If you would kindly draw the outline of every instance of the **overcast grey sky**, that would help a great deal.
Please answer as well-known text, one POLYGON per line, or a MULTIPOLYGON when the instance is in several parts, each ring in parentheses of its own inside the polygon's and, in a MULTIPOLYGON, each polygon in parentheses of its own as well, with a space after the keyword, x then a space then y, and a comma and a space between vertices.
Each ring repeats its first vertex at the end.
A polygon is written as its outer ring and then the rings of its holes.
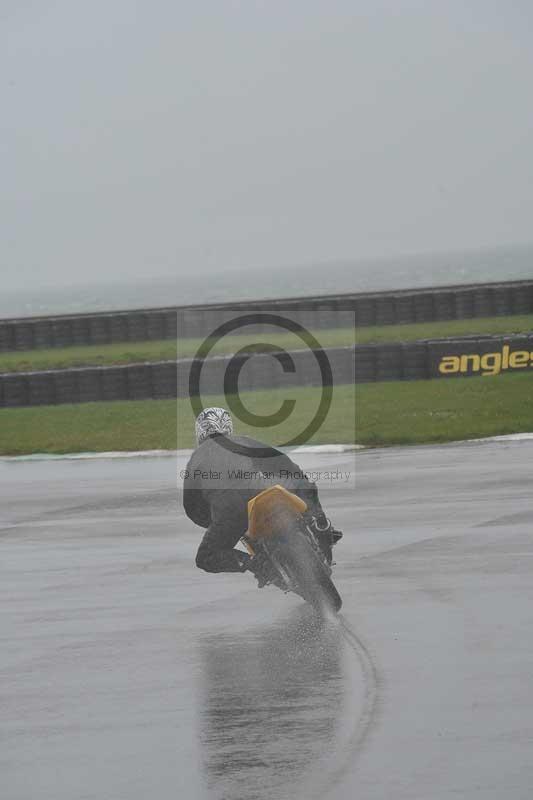
POLYGON ((0 268, 3 288, 112 280, 190 271, 288 264, 530 241, 533 200, 532 3, 515 0, 389 0, 311 0, 219 1, 195 0, 0 0, 1 184, 0 268))

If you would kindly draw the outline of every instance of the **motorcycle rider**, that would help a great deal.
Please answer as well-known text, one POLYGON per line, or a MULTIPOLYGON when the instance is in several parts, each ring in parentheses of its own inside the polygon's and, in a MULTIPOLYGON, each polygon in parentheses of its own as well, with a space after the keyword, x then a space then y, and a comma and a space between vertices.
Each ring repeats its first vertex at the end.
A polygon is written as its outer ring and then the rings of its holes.
POLYGON ((267 563, 257 555, 253 557, 234 547, 245 533, 248 526, 247 504, 249 500, 269 486, 279 484, 302 499, 307 504, 306 521, 312 527, 330 563, 331 547, 343 535, 332 527, 321 506, 316 485, 310 481, 300 467, 281 451, 246 436, 234 436, 231 416, 224 408, 212 407, 203 410, 197 418, 195 426, 197 447, 191 456, 185 470, 183 493, 184 510, 191 520, 206 530, 196 556, 196 566, 208 572, 252 572, 258 580, 260 588, 274 578, 267 563))

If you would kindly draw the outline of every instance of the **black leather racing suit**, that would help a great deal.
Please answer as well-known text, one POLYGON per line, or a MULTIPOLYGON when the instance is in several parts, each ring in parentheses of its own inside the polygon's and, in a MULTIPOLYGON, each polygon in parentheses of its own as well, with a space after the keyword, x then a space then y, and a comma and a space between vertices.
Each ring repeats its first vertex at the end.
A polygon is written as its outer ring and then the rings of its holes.
POLYGON ((242 571, 242 561, 234 547, 248 527, 247 502, 268 486, 280 484, 306 502, 309 512, 317 517, 323 514, 316 486, 290 458, 278 450, 245 436, 217 436, 206 439, 193 453, 186 467, 183 492, 183 504, 187 516, 198 525, 207 529, 197 552, 196 565, 207 572, 229 572, 242 571))

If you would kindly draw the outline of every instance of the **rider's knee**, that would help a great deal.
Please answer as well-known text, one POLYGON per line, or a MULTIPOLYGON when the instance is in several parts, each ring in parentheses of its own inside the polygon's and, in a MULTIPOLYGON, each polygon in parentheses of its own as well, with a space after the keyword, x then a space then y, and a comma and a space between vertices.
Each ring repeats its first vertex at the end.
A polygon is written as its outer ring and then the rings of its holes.
POLYGON ((202 543, 199 547, 196 556, 196 565, 198 568, 208 572, 214 571, 212 565, 212 555, 209 547, 207 547, 202 543))

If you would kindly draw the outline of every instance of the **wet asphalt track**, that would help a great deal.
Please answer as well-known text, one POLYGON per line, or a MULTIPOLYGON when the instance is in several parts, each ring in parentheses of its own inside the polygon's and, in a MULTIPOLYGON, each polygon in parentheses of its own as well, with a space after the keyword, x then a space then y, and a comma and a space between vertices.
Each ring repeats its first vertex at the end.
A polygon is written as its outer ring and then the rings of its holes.
MULTIPOLYGON (((1 488, 1 722, 0 767, 2 800, 165 800, 169 798, 236 800, 324 797, 346 799, 530 798, 533 785, 533 441, 365 452, 357 455, 357 490, 338 484, 323 489, 323 502, 346 535, 337 553, 336 581, 345 603, 340 620, 319 625, 300 600, 270 588, 258 592, 250 576, 208 576, 192 566, 199 535, 178 509, 175 488, 176 463, 169 458, 123 461, 0 463, 1 488)), ((304 467, 350 466, 351 456, 304 456, 304 467)))

